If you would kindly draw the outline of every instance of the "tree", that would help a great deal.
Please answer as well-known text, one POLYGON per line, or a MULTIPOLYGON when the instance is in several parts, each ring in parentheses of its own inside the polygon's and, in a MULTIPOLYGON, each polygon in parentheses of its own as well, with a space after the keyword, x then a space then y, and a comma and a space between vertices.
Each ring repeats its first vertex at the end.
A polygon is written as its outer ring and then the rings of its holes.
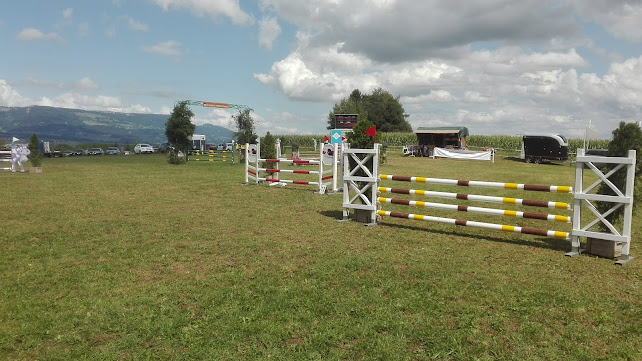
POLYGON ((357 88, 350 94, 349 98, 342 99, 339 104, 335 104, 332 111, 328 116, 328 124, 327 129, 336 129, 336 121, 335 114, 358 114, 360 119, 364 120, 368 119, 368 113, 364 105, 363 101, 363 97, 361 93, 357 88))
POLYGON ((362 95, 358 89, 353 90, 349 97, 342 100, 333 107, 333 111, 329 113, 328 120, 328 129, 332 129, 336 128, 335 119, 335 114, 359 114, 359 120, 367 120, 372 122, 377 128, 377 130, 384 132, 412 132, 412 128, 405 118, 405 112, 399 100, 399 97, 394 97, 387 91, 381 88, 374 90, 371 95, 362 95))
POLYGON ((399 100, 399 95, 395 98, 387 91, 381 88, 373 90, 372 95, 365 97, 364 102, 369 116, 367 119, 375 125, 380 132, 412 132, 412 128, 405 118, 404 114, 405 112, 399 100))
POLYGON ((255 143, 258 137, 255 133, 255 127, 254 120, 251 115, 249 109, 245 109, 240 111, 236 116, 232 116, 235 125, 237 129, 235 133, 237 140, 238 144, 250 144, 255 143))
POLYGON ((28 146, 29 152, 30 150, 30 154, 28 157, 33 167, 40 167, 42 162, 42 154, 39 149, 39 141, 36 134, 34 132, 30 138, 28 146))
POLYGON ((374 148, 374 138, 371 136, 365 133, 365 131, 371 128, 374 124, 367 120, 359 120, 355 125, 351 132, 347 132, 346 139, 349 144, 350 144, 350 148, 361 149, 369 149, 374 148))
MULTIPOLYGON (((640 184, 642 172, 642 129, 635 123, 630 123, 620 122, 619 127, 612 132, 612 139, 609 144, 608 149, 608 156, 617 157, 628 157, 628 150, 636 150, 635 180, 634 199, 634 209, 642 196, 642 184, 640 184)), ((614 185, 621 190, 625 189, 626 183, 626 168, 622 168, 609 178, 614 185)), ((619 221, 623 216, 625 210, 621 206, 619 209, 605 217, 612 224, 619 221)), ((614 205, 609 202, 596 202, 596 207, 602 214, 614 205)), ((600 183, 598 194, 615 195, 611 188, 604 183, 600 183)), ((604 224, 600 223, 600 227, 604 231, 608 230, 604 224)))
POLYGON ((195 130, 195 125, 190 121, 194 114, 189 107, 187 102, 182 101, 176 104, 172 112, 165 125, 166 125, 165 133, 168 140, 177 151, 182 151, 187 158, 188 150, 190 147, 190 138, 193 134, 195 130))

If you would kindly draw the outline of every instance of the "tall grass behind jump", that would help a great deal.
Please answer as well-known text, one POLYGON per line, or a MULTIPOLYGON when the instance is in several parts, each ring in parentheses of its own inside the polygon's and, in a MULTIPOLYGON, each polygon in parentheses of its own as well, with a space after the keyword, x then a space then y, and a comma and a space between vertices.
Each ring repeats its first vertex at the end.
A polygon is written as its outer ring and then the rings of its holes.
MULTIPOLYGON (((46 158, 42 174, 0 174, 0 197, 4 211, 0 240, 0 359, 15 360, 143 359, 290 360, 364 359, 407 360, 492 360, 642 359, 642 262, 633 261, 625 267, 614 267, 612 261, 584 256, 567 259, 568 240, 393 219, 372 228, 355 222, 337 222, 342 216, 340 195, 317 196, 304 186, 260 187, 243 185, 243 164, 212 168, 195 162, 174 167, 162 155, 46 158)), ((495 164, 448 159, 406 158, 389 153, 388 162, 380 167, 382 173, 456 179, 519 180, 523 183, 573 185, 574 167, 527 164, 498 157, 495 164)), ((642 219, 638 213, 633 223, 633 235, 641 235, 642 219)), ((533 192, 528 197, 549 200, 549 193, 533 192)), ((632 242, 631 254, 641 254, 640 242, 632 242)), ((490 196, 495 190, 479 188, 474 192, 490 196)), ((437 185, 434 190, 447 192, 450 187, 437 185)))

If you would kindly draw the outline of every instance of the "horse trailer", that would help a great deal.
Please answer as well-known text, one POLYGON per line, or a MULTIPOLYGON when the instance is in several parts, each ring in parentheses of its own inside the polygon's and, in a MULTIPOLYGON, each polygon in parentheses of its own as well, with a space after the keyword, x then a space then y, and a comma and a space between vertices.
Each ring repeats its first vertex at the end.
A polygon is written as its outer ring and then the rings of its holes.
POLYGON ((538 164, 544 161, 557 160, 564 161, 568 160, 568 140, 563 135, 555 134, 525 134, 522 138, 522 145, 520 158, 525 160, 528 163, 534 163, 538 164))

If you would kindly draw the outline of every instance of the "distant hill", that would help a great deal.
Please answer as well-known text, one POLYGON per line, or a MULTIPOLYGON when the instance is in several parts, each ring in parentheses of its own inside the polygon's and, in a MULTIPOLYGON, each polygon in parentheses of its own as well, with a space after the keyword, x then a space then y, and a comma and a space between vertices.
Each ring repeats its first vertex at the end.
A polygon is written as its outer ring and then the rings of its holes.
MULTIPOLYGON (((32 134, 36 133, 39 139, 56 143, 104 143, 133 144, 141 142, 155 144, 165 142, 165 124, 169 116, 164 114, 148 114, 89 111, 74 109, 37 106, 28 107, 0 107, 0 140, 9 140, 16 137, 26 142, 32 134)), ((234 131, 218 126, 208 124, 196 127, 195 133, 206 135, 207 143, 214 143, 218 144, 230 141, 234 138, 234 131)))

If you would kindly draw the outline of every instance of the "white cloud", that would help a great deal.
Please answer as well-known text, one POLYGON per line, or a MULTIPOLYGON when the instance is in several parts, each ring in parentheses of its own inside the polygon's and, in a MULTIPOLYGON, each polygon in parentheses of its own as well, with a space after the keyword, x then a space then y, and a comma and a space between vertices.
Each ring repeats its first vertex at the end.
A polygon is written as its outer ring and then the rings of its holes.
POLYGON ((316 73, 308 67, 299 54, 293 53, 283 60, 273 64, 269 75, 263 74, 254 74, 255 78, 266 85, 271 85, 280 89, 291 98, 306 100, 331 99, 337 100, 345 96, 347 87, 341 85, 342 79, 331 73, 316 73))
POLYGON ((99 89, 99 87, 92 79, 88 77, 85 77, 76 82, 77 87, 84 90, 95 90, 99 89))
POLYGON ((50 106, 68 108, 88 110, 94 110, 109 111, 131 113, 151 113, 151 110, 147 107, 138 104, 130 105, 124 105, 120 99, 116 97, 103 95, 93 96, 75 93, 63 93, 52 99, 44 98, 36 105, 46 105, 50 106))
POLYGON ((281 112, 277 113, 269 112, 269 118, 264 118, 257 114, 256 121, 256 133, 261 136, 265 135, 269 131, 272 135, 287 134, 313 134, 308 131, 305 131, 302 127, 310 123, 325 123, 325 119, 321 117, 317 118, 311 118, 308 116, 286 112, 281 112))
POLYGON ((620 0, 616 1, 610 0, 598 0, 590 1, 574 0, 575 6, 580 15, 585 19, 596 23, 602 26, 615 37, 631 41, 640 42, 642 41, 642 9, 642 2, 638 0, 620 0))
POLYGON ((55 82, 47 80, 36 78, 28 78, 23 84, 32 87, 56 89, 64 90, 68 91, 79 90, 85 91, 86 90, 96 90, 100 88, 90 77, 84 77, 74 82, 55 82))
POLYGON ((176 41, 167 41, 151 46, 142 47, 145 52, 154 53, 170 56, 177 56, 181 55, 181 43, 176 41))
POLYGON ((264 17, 259 23, 259 45, 269 50, 272 50, 273 43, 278 37, 281 33, 281 29, 276 18, 272 17, 264 17))
POLYGON ((68 8, 64 10, 63 10, 62 14, 64 19, 71 19, 73 15, 73 8, 68 8))
POLYGON ((473 103, 489 103, 493 101, 493 98, 489 96, 485 95, 482 94, 476 91, 466 91, 465 94, 464 98, 466 102, 473 103))
POLYGON ((528 71, 574 67, 584 67, 588 63, 577 53, 575 49, 571 49, 566 52, 551 52, 543 53, 535 52, 525 53, 522 48, 512 47, 507 47, 494 50, 473 51, 467 58, 460 59, 459 62, 464 62, 469 69, 476 69, 481 71, 486 74, 503 75, 517 74, 528 71))
POLYGON ((89 35, 89 23, 85 22, 78 24, 77 29, 78 36, 83 37, 85 37, 89 35))
POLYGON ((451 102, 457 99, 449 92, 445 90, 434 90, 426 94, 414 97, 410 97, 406 96, 400 98, 400 102, 403 104, 419 104, 433 102, 444 103, 451 102))
POLYGON ((52 33, 46 34, 42 33, 40 30, 33 28, 24 28, 16 37, 17 39, 23 41, 52 41, 61 42, 65 40, 62 37, 56 33, 52 33))
POLYGON ((241 9, 238 0, 151 0, 157 5, 166 11, 175 9, 180 10, 189 10, 194 16, 201 17, 205 16, 216 19, 222 16, 229 18, 234 24, 241 25, 252 25, 255 21, 252 16, 241 9))
POLYGON ((344 40, 344 52, 362 54, 373 60, 381 62, 395 62, 412 61, 447 53, 463 46, 478 42, 498 42, 502 45, 530 42, 545 42, 553 38, 570 38, 579 36, 579 27, 573 17, 572 8, 552 5, 548 2, 536 0, 511 1, 461 0, 442 1, 438 0, 426 0, 419 2, 410 0, 384 1, 357 0, 351 1, 317 0, 294 2, 287 0, 264 0, 260 3, 264 9, 274 12, 287 21, 314 35, 310 39, 310 45, 324 47, 344 40))
POLYGON ((147 25, 135 20, 134 19, 130 17, 125 15, 124 18, 127 22, 130 30, 137 31, 147 32, 149 31, 149 27, 147 25))
MULTIPOLYGON (((211 124, 227 128, 232 120, 232 115, 227 111, 223 109, 214 109, 207 113, 208 114, 202 115, 197 113, 193 119, 193 124, 198 125, 211 124)), ((171 110, 168 112, 171 113, 171 110)))
POLYGON ((11 107, 28 105, 28 101, 24 98, 14 89, 5 81, 7 80, 0 79, 0 105, 3 105, 11 107))
POLYGON ((386 89, 393 93, 413 97, 421 95, 440 102, 453 100, 430 92, 438 88, 448 91, 450 87, 463 93, 458 84, 481 83, 497 77, 518 76, 525 72, 542 69, 554 69, 585 66, 586 62, 573 48, 566 52, 527 53, 516 47, 501 48, 491 51, 476 51, 464 54, 458 59, 450 60, 450 64, 445 60, 431 59, 414 62, 406 62, 394 64, 384 63, 377 63, 360 55, 340 51, 341 43, 325 48, 307 48, 303 46, 283 60, 273 64, 269 74, 255 74, 255 78, 264 84, 275 87, 291 98, 298 99, 336 101, 345 97, 356 87, 366 94, 379 87, 386 89))
POLYGON ((73 8, 66 8, 61 12, 62 18, 56 24, 56 29, 61 32, 63 28, 70 26, 73 24, 73 8))
MULTIPOLYGON (((139 113, 151 113, 150 108, 137 104, 123 104, 119 98, 111 96, 101 95, 93 96, 70 92, 63 93, 51 98, 44 96, 37 100, 35 100, 24 97, 4 80, 0 78, 0 106, 20 107, 34 105, 60 107, 77 109, 139 113)), ((90 86, 94 83, 88 78, 84 78, 78 83, 83 83, 90 86)))

